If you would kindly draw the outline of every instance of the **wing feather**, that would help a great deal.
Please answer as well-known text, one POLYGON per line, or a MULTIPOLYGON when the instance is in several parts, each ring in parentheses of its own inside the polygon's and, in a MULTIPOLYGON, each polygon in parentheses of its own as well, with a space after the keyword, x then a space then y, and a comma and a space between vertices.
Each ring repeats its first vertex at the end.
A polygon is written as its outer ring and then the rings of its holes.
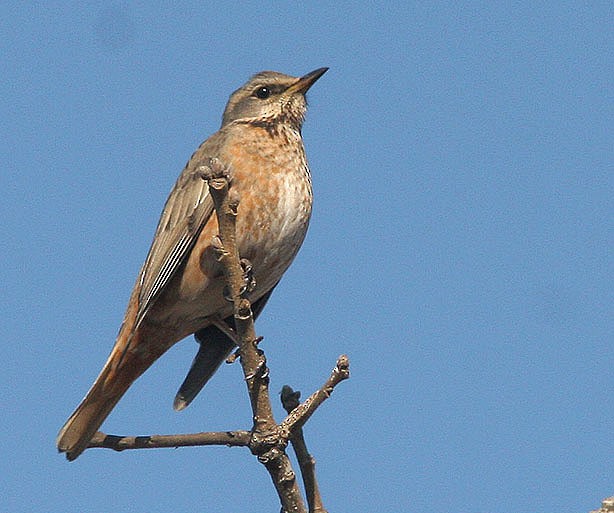
POLYGON ((197 171, 193 161, 202 161, 203 145, 192 158, 178 179, 168 198, 161 215, 152 244, 139 276, 140 291, 139 296, 139 306, 136 318, 136 326, 140 323, 153 303, 188 255, 203 228, 213 213, 214 205, 208 191, 208 186, 197 171))

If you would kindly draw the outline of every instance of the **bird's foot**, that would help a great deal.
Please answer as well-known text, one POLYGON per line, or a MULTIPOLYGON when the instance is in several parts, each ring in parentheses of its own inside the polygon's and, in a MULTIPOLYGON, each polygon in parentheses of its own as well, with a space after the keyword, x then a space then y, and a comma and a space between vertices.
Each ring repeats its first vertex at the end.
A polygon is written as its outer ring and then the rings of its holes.
MULTIPOLYGON (((239 292, 240 296, 244 297, 255 289, 256 286, 256 282, 253 271, 253 267, 251 263, 248 259, 243 258, 239 261, 243 271, 243 284, 239 292)), ((227 301, 232 302, 233 298, 229 287, 226 285, 223 290, 224 297, 227 301)))
POLYGON ((220 159, 213 157, 208 159, 208 161, 197 167, 201 178, 207 182, 214 180, 223 178, 230 182, 231 180, 231 167, 222 162, 220 159))
MULTIPOLYGON (((266 380, 269 378, 269 369, 267 365, 266 359, 262 350, 258 349, 258 352, 260 357, 257 366, 253 370, 253 371, 245 376, 245 380, 248 381, 258 377, 259 379, 266 380)), ((262 340, 260 336, 255 342, 256 344, 262 340)))
POLYGON ((243 278, 244 284, 241 289, 241 294, 242 296, 251 292, 255 289, 256 285, 256 281, 254 276, 253 267, 251 263, 248 259, 242 258, 240 260, 240 264, 243 270, 243 278))

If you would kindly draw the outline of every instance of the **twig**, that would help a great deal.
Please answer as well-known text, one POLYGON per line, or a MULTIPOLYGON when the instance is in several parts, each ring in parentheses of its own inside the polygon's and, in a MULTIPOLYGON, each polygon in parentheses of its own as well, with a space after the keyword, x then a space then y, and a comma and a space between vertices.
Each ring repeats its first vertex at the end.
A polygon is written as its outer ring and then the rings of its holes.
POLYGON ((249 431, 228 431, 226 432, 206 432, 190 434, 162 435, 138 436, 127 436, 107 435, 101 432, 97 432, 93 439, 90 441, 89 448, 108 448, 119 452, 130 449, 169 448, 173 448, 187 446, 201 446, 222 445, 230 447, 244 447, 249 445, 251 434, 249 431))
POLYGON ((281 429, 292 431, 303 426, 323 401, 329 398, 335 386, 344 380, 349 378, 349 360, 346 355, 342 355, 338 358, 337 363, 330 376, 323 386, 315 392, 305 401, 292 410, 280 425, 281 429))
POLYGON ((303 404, 299 404, 300 392, 294 391, 291 387, 286 385, 282 388, 281 397, 282 404, 289 416, 279 425, 290 429, 290 440, 298 461, 302 476, 310 513, 328 513, 323 505, 315 473, 315 459, 308 451, 303 432, 302 427, 318 406, 329 397, 334 387, 343 380, 349 379, 349 362, 346 354, 338 358, 337 364, 327 382, 316 392, 309 397, 303 404))

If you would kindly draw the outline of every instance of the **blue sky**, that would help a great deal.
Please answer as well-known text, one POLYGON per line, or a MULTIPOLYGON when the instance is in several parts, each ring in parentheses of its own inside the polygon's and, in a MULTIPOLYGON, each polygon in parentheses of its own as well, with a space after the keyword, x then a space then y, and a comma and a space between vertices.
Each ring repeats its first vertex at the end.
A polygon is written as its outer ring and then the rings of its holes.
MULTIPOLYGON (((277 499, 265 471, 245 449, 209 448, 127 452, 89 451, 71 465, 54 451, 55 433, 87 390, 110 352, 131 287, 149 246, 162 205, 184 163, 201 141, 218 129, 227 96, 255 72, 268 69, 299 75, 325 65, 331 69, 312 89, 304 136, 315 189, 314 215, 305 245, 257 324, 270 363, 274 393, 286 383, 308 394, 323 382, 341 352, 350 355, 352 374, 308 423, 305 436, 316 459, 325 504, 330 511, 579 512, 596 508, 603 497, 614 494, 614 432, 612 278, 614 123, 612 2, 539 2, 391 2, 378 7, 353 2, 283 3, 185 2, 177 6, 130 2, 6 2, 0 8, 0 150, 3 162, 1 215, 4 265, 0 267, 2 426, 2 511, 25 512, 278 511, 277 499)), ((171 402, 197 347, 191 339, 177 345, 133 386, 104 425, 105 431, 127 435, 249 428, 250 412, 238 365, 224 367, 187 411, 174 413, 171 402)))

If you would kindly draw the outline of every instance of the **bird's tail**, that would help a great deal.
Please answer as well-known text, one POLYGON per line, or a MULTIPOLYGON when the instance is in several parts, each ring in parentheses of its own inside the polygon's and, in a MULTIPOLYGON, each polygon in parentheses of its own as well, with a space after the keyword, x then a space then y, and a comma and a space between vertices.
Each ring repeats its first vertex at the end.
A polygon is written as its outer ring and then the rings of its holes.
MULTIPOLYGON (((173 406, 176 411, 181 411, 187 407, 210 379, 221 364, 235 348, 237 344, 216 326, 212 325, 195 332, 195 337, 200 346, 199 350, 184 381, 176 395, 173 406)), ((272 293, 275 285, 270 290, 252 304, 252 311, 254 318, 258 317, 272 293)), ((234 318, 230 316, 224 320, 230 329, 235 329, 234 318)))
POLYGON ((234 342, 215 326, 210 326, 199 331, 194 335, 200 346, 199 350, 193 361, 189 371, 176 396, 172 407, 177 411, 181 411, 187 407, 210 379, 224 360, 226 359, 236 346, 234 342))
MULTIPOLYGON (((153 362, 159 355, 144 358, 142 354, 135 354, 127 349, 128 343, 121 344, 122 334, 114 347, 105 365, 90 390, 59 432, 56 442, 59 452, 65 452, 69 461, 76 459, 87 447, 90 441, 114 407, 131 385, 153 362)), ((137 341, 132 340, 135 346, 137 341)))

